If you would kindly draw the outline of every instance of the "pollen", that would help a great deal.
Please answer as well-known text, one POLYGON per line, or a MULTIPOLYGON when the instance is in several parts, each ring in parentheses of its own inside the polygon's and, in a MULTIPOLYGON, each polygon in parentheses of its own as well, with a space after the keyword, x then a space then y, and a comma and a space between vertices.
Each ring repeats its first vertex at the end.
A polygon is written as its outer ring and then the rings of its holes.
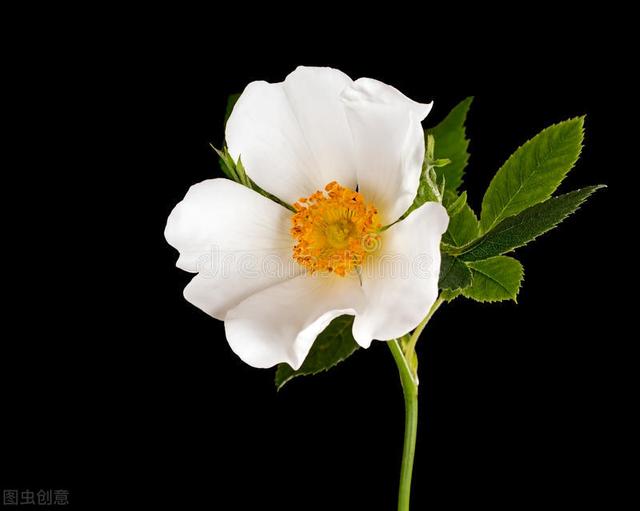
POLYGON ((362 264, 367 254, 375 250, 379 243, 381 225, 378 221, 378 210, 372 205, 366 203, 362 194, 344 187, 334 181, 326 185, 324 191, 318 191, 306 198, 302 198, 294 204, 295 213, 292 218, 291 234, 296 242, 293 251, 293 256, 296 261, 307 268, 310 273, 321 272, 330 272, 344 277, 362 264))

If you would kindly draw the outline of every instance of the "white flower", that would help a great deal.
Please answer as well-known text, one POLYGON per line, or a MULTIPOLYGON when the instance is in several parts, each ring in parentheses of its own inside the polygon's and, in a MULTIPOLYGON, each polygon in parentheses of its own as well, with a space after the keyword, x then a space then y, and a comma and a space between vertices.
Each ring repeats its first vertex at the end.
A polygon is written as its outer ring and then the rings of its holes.
POLYGON ((213 317, 225 321, 226 336, 233 351, 249 365, 266 368, 285 361, 296 370, 302 364, 315 339, 334 318, 344 314, 355 315, 352 334, 360 346, 369 348, 372 339, 387 340, 402 336, 420 324, 437 297, 440 260, 439 244, 449 219, 441 204, 428 202, 398 223, 416 195, 426 148, 421 123, 432 107, 412 101, 394 88, 372 79, 353 80, 336 69, 299 67, 281 83, 252 82, 243 92, 226 126, 227 149, 236 161, 240 156, 247 173, 256 184, 288 204, 296 204, 297 214, 237 182, 214 178, 193 186, 169 216, 165 234, 167 241, 180 252, 177 267, 196 274, 184 291, 187 300, 213 317))

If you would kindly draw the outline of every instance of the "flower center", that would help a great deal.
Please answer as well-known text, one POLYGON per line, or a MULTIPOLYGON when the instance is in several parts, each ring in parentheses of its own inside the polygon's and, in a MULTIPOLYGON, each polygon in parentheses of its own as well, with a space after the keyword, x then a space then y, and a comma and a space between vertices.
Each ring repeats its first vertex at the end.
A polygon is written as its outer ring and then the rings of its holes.
POLYGON ((334 181, 325 186, 325 191, 318 191, 307 198, 301 198, 294 205, 296 212, 293 216, 291 233, 296 241, 293 252, 293 258, 311 272, 322 271, 333 272, 344 277, 352 270, 361 265, 367 253, 376 249, 380 238, 379 231, 381 225, 378 221, 377 209, 373 205, 365 203, 363 196, 359 193, 344 187, 334 181))

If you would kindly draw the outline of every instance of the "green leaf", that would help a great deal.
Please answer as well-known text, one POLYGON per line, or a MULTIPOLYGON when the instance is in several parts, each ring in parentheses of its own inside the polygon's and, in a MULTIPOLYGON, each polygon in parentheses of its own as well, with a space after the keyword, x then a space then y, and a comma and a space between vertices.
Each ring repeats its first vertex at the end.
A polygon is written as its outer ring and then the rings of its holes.
POLYGON ((464 171, 469 159, 468 147, 469 142, 466 138, 465 125, 467 114, 474 97, 468 97, 451 110, 445 119, 433 128, 427 130, 427 134, 433 135, 437 143, 435 149, 434 160, 445 159, 451 160, 451 164, 436 170, 438 176, 446 178, 446 189, 456 192, 462 183, 464 171))
POLYGON ((584 128, 584 117, 577 117, 549 127, 519 148, 498 171, 486 192, 482 203, 481 226, 482 232, 487 232, 501 221, 549 198, 578 160, 582 147, 584 128))
POLYGON ((597 190, 606 186, 597 185, 573 191, 560 196, 554 197, 540 204, 535 205, 515 216, 508 218, 468 247, 460 256, 461 260, 469 261, 480 260, 502 254, 523 246, 555 227, 575 211, 597 190))
POLYGON ((442 252, 441 257, 441 262, 439 284, 439 288, 445 290, 451 290, 464 289, 472 284, 472 275, 471 271, 464 262, 458 258, 442 252))
POLYGON ((469 263, 473 276, 473 284, 462 290, 462 294, 466 297, 481 302, 493 302, 505 300, 512 300, 517 302, 517 297, 524 274, 524 270, 520 262, 513 258, 505 256, 499 256, 488 259, 469 263))
POLYGON ((241 93, 236 93, 228 96, 225 113, 224 122, 224 126, 226 126, 228 120, 232 112, 234 107, 238 100, 241 95, 241 93))
MULTIPOLYGON (((454 247, 461 247, 476 239, 479 235, 479 223, 475 214, 466 201, 466 191, 461 196, 447 206, 450 217, 448 228, 442 239, 443 242, 454 247)), ((451 197, 447 193, 444 197, 451 197)))
POLYGON ((354 316, 343 315, 333 320, 329 325, 316 339, 308 355, 300 369, 295 371, 287 364, 280 364, 277 369, 275 379, 275 385, 279 391, 291 379, 299 376, 316 374, 328 370, 352 355, 359 347, 351 335, 354 316))
POLYGON ((457 297, 461 295, 462 291, 461 289, 454 290, 450 290, 446 289, 442 290, 439 296, 442 300, 449 302, 450 302, 456 299, 457 297))

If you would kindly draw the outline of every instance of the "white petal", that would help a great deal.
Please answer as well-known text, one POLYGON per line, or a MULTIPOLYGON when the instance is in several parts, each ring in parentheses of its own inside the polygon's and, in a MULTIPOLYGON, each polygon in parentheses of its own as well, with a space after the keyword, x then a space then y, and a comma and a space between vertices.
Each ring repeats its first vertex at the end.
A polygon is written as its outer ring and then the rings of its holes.
POLYGON ((187 300, 217 319, 224 319, 226 312, 248 296, 269 286, 298 275, 301 271, 292 259, 293 240, 289 234, 291 213, 280 205, 241 185, 226 179, 215 179, 202 182, 191 187, 183 200, 173 210, 167 222, 165 236, 168 242, 181 252, 176 266, 184 270, 198 273, 186 288, 184 293, 187 300))
POLYGON ((354 338, 363 347, 368 347, 372 339, 387 340, 397 338, 407 333, 416 327, 426 315, 437 298, 440 266, 440 240, 448 225, 448 216, 445 209, 439 203, 429 202, 413 212, 404 220, 396 224, 383 233, 382 244, 380 250, 371 261, 364 265, 361 273, 363 290, 366 297, 366 305, 364 311, 356 317, 353 329, 354 338))
POLYGON ((285 362, 296 370, 301 366, 318 334, 322 332, 334 318, 344 314, 354 315, 361 307, 364 298, 357 275, 342 277, 334 276, 310 276, 306 274, 269 288, 246 299, 227 314, 225 325, 227 339, 232 349, 243 361, 252 366, 260 368, 266 368, 285 362))
POLYGON ((340 97, 340 92, 353 83, 348 76, 336 69, 299 67, 281 83, 253 82, 247 86, 235 106, 226 126, 226 141, 231 155, 236 159, 240 156, 248 174, 258 185, 286 202, 291 203, 324 188, 326 184, 334 180, 354 190, 356 185, 352 137, 340 97))
POLYGON ((425 153, 425 143, 421 122, 431 110, 432 104, 421 104, 411 100, 394 88, 375 80, 363 78, 358 80, 340 94, 345 106, 355 145, 358 187, 366 200, 372 202, 380 212, 383 223, 387 225, 397 220, 410 206, 416 194, 425 153))

